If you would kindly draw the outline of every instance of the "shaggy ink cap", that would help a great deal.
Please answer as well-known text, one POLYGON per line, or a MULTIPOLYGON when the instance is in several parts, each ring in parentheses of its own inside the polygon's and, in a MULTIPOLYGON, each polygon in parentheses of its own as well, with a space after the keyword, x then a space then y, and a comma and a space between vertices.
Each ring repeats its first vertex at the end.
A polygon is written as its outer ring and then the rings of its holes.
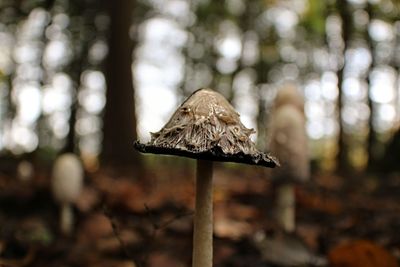
POLYGON ((279 164, 274 158, 256 149, 254 144, 249 137, 255 131, 245 127, 240 121, 239 115, 224 97, 211 89, 201 89, 194 92, 176 111, 164 127, 158 132, 152 133, 150 142, 146 144, 135 142, 135 148, 145 153, 165 154, 183 156, 197 159, 195 213, 194 218, 192 267, 212 267, 213 247, 213 216, 212 161, 236 162, 269 167, 274 167, 279 164))
POLYGON ((167 123, 160 131, 151 134, 151 139, 149 143, 143 144, 138 141, 134 143, 135 148, 141 152, 146 153, 174 155, 204 160, 242 163, 273 168, 279 164, 275 158, 265 153, 258 150, 250 138, 251 134, 255 133, 255 130, 246 128, 240 121, 240 116, 222 95, 210 89, 199 89, 186 99, 175 112, 167 123))

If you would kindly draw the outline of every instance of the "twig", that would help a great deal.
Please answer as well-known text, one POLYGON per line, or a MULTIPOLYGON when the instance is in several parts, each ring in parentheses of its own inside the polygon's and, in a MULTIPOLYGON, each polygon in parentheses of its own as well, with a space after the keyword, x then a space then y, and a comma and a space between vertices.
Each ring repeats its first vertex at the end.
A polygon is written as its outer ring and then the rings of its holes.
MULTIPOLYGON (((153 245, 155 240, 156 240, 156 236, 159 231, 164 229, 177 220, 187 216, 191 216, 195 213, 193 211, 182 213, 176 215, 172 218, 160 223, 157 223, 155 218, 154 218, 152 210, 150 209, 146 203, 144 205, 146 211, 150 218, 150 221, 152 225, 152 231, 148 238, 147 244, 150 249, 148 250, 150 250, 153 245)), ((143 258, 143 262, 147 262, 148 256, 149 253, 145 253, 142 258, 143 258)))
POLYGON ((136 266, 141 267, 145 266, 149 256, 149 252, 150 252, 156 238, 157 233, 162 230, 166 228, 171 224, 180 219, 188 216, 192 216, 194 213, 191 211, 178 214, 171 218, 160 223, 157 223, 157 221, 153 214, 153 211, 149 208, 146 202, 144 205, 146 213, 148 214, 149 218, 152 228, 151 233, 147 237, 147 242, 146 240, 147 248, 147 253, 143 253, 140 260, 133 256, 132 256, 125 243, 123 239, 121 238, 119 229, 116 218, 112 214, 108 208, 104 203, 103 208, 103 212, 110 222, 112 227, 113 233, 117 239, 124 254, 128 258, 132 259, 136 266))
POLYGON ((106 205, 105 203, 103 206, 103 212, 105 215, 109 220, 111 224, 114 236, 116 237, 124 254, 127 258, 132 259, 136 266, 141 267, 143 266, 140 261, 135 258, 137 257, 132 256, 126 245, 124 241, 121 237, 119 233, 120 233, 117 223, 117 221, 110 211, 106 205))
MULTIPOLYGON (((151 210, 147 205, 148 204, 144 204, 145 209, 148 214, 150 215, 150 219, 153 227, 153 232, 157 232, 157 231, 162 230, 166 228, 171 224, 180 219, 188 216, 192 216, 194 213, 195 212, 191 211, 183 213, 178 214, 173 217, 172 218, 160 223, 157 223, 152 215, 152 211, 151 210)), ((155 236, 156 233, 154 233, 155 236)))
POLYGON ((172 218, 166 221, 159 225, 157 230, 161 230, 167 227, 174 222, 182 218, 189 216, 193 216, 194 212, 193 211, 189 211, 189 212, 178 214, 176 215, 172 218))

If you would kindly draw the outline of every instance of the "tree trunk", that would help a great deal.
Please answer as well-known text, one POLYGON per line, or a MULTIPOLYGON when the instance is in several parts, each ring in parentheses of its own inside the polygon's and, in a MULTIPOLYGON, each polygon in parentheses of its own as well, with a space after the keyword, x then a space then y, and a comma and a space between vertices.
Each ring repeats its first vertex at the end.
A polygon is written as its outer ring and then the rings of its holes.
POLYGON ((343 64, 337 73, 338 79, 339 94, 338 97, 338 112, 339 110, 338 118, 340 126, 339 132, 338 143, 337 165, 337 169, 342 172, 349 169, 348 158, 348 151, 347 146, 345 141, 346 137, 343 127, 343 120, 341 112, 342 111, 343 103, 342 85, 344 80, 345 59, 345 55, 348 45, 350 38, 352 26, 352 20, 348 5, 347 0, 337 0, 337 9, 339 13, 342 20, 342 36, 344 45, 343 50, 343 64))
MULTIPOLYGON (((373 123, 374 118, 375 114, 375 111, 371 97, 371 71, 373 71, 375 64, 374 46, 373 45, 372 40, 368 32, 368 25, 366 31, 366 39, 368 47, 370 51, 372 60, 368 72, 368 76, 367 80, 368 84, 368 106, 370 110, 369 123, 369 133, 367 143, 368 161, 367 166, 368 170, 374 170, 376 166, 373 164, 377 162, 376 152, 377 138, 373 123)), ((373 17, 372 5, 368 1, 366 10, 368 14, 370 22, 373 17)))
POLYGON ((132 145, 137 136, 136 131, 136 121, 134 101, 134 94, 132 72, 132 53, 134 45, 132 40, 129 37, 129 31, 132 21, 133 1, 105 1, 110 17, 109 53, 106 65, 106 79, 107 83, 106 104, 104 118, 104 133, 102 157, 103 163, 108 164, 115 164, 129 166, 137 165, 138 156, 134 150, 132 145))
POLYGON ((70 109, 69 130, 64 148, 60 151, 63 153, 76 153, 78 149, 76 139, 75 125, 77 120, 78 100, 77 101, 80 83, 80 78, 85 66, 87 60, 88 44, 88 40, 84 33, 85 33, 86 22, 94 21, 94 12, 87 12, 88 7, 86 1, 77 1, 71 1, 70 5, 71 27, 71 38, 73 50, 73 60, 67 71, 72 79, 74 90, 72 102, 70 109), (85 18, 83 20, 77 19, 81 17, 85 18))

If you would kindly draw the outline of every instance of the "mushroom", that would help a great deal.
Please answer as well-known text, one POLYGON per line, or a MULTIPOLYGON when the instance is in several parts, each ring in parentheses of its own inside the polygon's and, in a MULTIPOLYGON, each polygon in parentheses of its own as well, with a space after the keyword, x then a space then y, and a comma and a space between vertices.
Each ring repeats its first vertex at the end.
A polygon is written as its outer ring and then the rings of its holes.
POLYGON ((17 178, 22 182, 27 182, 31 181, 34 176, 34 167, 32 163, 26 160, 22 160, 18 165, 17 168, 17 178))
POLYGON ((212 199, 212 161, 234 162, 271 167, 278 165, 277 161, 272 157, 256 149, 255 144, 248 137, 256 131, 247 128, 241 123, 239 115, 222 95, 210 89, 199 89, 192 94, 175 112, 163 128, 158 132, 152 133, 150 142, 146 144, 135 141, 135 148, 144 153, 149 153, 175 155, 197 159, 196 184, 196 199, 194 221, 193 250, 192 267, 211 267, 213 250, 212 241, 213 230, 212 199))
POLYGON ((288 84, 283 85, 279 90, 274 101, 274 105, 275 109, 276 109, 282 106, 289 105, 296 107, 300 112, 304 114, 304 99, 302 95, 294 84, 290 83, 286 83, 288 84))
POLYGON ((275 153, 280 160, 283 167, 274 171, 273 175, 277 184, 276 211, 277 220, 286 232, 293 232, 295 229, 295 203, 294 184, 300 182, 306 181, 310 175, 308 151, 308 141, 305 127, 304 106, 304 101, 299 91, 294 86, 288 86, 281 89, 278 93, 275 101, 275 105, 272 118, 270 122, 269 138, 270 144, 269 149, 275 153))
POLYGON ((78 156, 72 153, 65 153, 57 158, 53 167, 51 184, 53 196, 61 204, 60 223, 60 229, 63 235, 68 235, 72 232, 74 219, 73 216, 72 204, 76 201, 80 194, 82 189, 84 173, 82 164, 78 156))

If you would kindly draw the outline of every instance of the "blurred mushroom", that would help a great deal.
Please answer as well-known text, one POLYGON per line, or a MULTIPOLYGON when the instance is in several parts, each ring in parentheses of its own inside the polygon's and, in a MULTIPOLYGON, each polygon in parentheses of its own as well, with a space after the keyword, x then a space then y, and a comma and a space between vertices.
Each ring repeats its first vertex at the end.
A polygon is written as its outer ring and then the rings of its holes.
POLYGON ((254 236, 252 241, 256 248, 256 249, 260 251, 261 255, 264 260, 277 266, 327 266, 327 261, 325 258, 315 254, 301 239, 294 235, 290 234, 280 233, 278 232, 267 236, 262 232, 257 232, 254 236))
POLYGON ((52 190, 54 197, 61 205, 60 222, 60 230, 64 235, 68 235, 72 232, 74 219, 73 216, 72 204, 77 200, 82 189, 84 172, 82 164, 79 158, 74 154, 70 153, 66 153, 57 158, 53 167, 52 178, 52 190))
POLYGON ((308 150, 308 141, 305 126, 305 119, 303 111, 304 103, 302 96, 294 86, 288 86, 279 91, 275 102, 275 106, 270 124, 269 140, 270 144, 269 149, 275 153, 280 160, 282 167, 273 172, 273 175, 277 184, 276 213, 278 223, 288 232, 295 231, 295 203, 294 184, 300 182, 306 181, 310 176, 308 150))
POLYGON ((279 90, 274 101, 274 108, 276 109, 283 106, 288 105, 290 105, 297 108, 300 112, 304 114, 304 98, 297 88, 294 84, 289 83, 284 85, 279 89, 279 90))
POLYGON ((20 162, 19 163, 17 166, 17 178, 22 182, 27 182, 31 180, 33 178, 34 174, 34 168, 32 163, 26 160, 24 160, 20 162))
POLYGON ((213 252, 212 239, 213 232, 212 213, 212 161, 222 161, 243 163, 268 167, 274 167, 278 164, 276 160, 263 152, 258 151, 249 137, 255 131, 245 127, 240 120, 239 115, 224 97, 211 89, 199 89, 192 94, 175 112, 165 126, 158 133, 152 133, 151 141, 145 145, 135 141, 135 148, 144 153, 166 154, 182 156, 197 159, 196 190, 196 198, 194 222, 193 253, 193 267, 212 267, 212 256, 213 252))

